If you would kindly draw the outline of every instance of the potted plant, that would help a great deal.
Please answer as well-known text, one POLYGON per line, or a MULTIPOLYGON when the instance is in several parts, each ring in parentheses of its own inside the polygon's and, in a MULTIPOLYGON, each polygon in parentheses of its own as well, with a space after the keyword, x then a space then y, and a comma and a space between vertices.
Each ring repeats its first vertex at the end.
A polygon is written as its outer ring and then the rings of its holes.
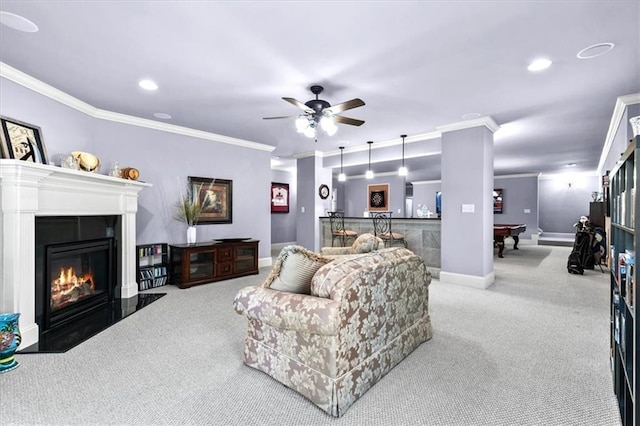
POLYGON ((210 204, 208 199, 205 199, 201 205, 199 195, 204 185, 200 184, 196 186, 189 186, 184 194, 181 194, 181 199, 176 202, 174 210, 174 219, 178 220, 187 224, 187 243, 192 244, 196 242, 196 230, 195 226, 198 222, 200 216, 203 210, 210 204))

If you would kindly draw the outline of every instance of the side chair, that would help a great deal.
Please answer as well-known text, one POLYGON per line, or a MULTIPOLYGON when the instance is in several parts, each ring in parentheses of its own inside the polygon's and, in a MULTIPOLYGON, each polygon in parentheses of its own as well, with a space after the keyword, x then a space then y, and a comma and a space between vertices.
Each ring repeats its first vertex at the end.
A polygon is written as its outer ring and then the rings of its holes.
POLYGON ((403 234, 394 232, 392 230, 392 212, 372 212, 371 216, 373 220, 374 230, 374 236, 381 238, 384 242, 386 247, 391 247, 396 243, 401 243, 406 249, 408 245, 403 234))
POLYGON ((332 236, 332 246, 333 248, 336 239, 338 239, 340 243, 340 247, 345 247, 348 239, 356 239, 358 235, 357 232, 349 229, 345 229, 344 220, 344 211, 335 211, 333 212, 328 212, 330 220, 330 224, 332 236))

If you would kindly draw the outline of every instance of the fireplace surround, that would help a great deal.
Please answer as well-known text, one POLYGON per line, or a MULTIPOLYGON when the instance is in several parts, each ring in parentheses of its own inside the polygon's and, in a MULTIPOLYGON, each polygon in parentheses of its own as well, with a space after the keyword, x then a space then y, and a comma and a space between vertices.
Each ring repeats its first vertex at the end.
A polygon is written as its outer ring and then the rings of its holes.
POLYGON ((136 243, 136 218, 138 193, 150 184, 97 174, 16 160, 0 159, 0 312, 21 312, 19 325, 23 340, 20 348, 25 348, 38 342, 40 330, 36 317, 36 279, 35 275, 36 253, 36 217, 117 216, 117 222, 113 228, 114 236, 119 241, 114 251, 116 270, 114 296, 122 298, 131 298, 137 295, 135 247, 136 243))

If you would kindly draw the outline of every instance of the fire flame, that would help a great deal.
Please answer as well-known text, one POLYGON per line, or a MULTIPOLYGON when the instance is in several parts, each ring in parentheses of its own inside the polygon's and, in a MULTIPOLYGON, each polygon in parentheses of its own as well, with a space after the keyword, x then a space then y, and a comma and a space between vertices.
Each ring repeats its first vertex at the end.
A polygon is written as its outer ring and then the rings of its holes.
POLYGON ((61 267, 59 277, 54 280, 51 284, 51 306, 55 309, 60 308, 92 294, 95 290, 94 278, 91 272, 77 276, 73 268, 71 267, 66 269, 61 267))

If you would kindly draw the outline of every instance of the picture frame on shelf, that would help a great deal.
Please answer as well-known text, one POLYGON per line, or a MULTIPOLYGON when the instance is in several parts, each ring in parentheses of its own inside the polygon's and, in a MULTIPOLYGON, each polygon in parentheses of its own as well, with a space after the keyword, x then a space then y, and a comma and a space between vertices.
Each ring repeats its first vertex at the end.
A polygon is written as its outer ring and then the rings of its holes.
POLYGON ((48 164, 47 155, 40 127, 14 119, 4 116, 0 116, 0 139, 1 143, 0 152, 0 158, 10 159, 14 159, 41 164, 48 164))
POLYGON ((367 204, 369 212, 384 212, 389 211, 389 184, 375 184, 367 186, 367 195, 368 199, 367 204))
POLYGON ((270 195, 271 203, 271 213, 289 213, 289 184, 283 183, 271 182, 271 191, 270 195))
POLYGON ((232 223, 232 180, 189 176, 189 187, 193 197, 198 197, 197 199, 202 208, 197 224, 225 224, 232 223))

